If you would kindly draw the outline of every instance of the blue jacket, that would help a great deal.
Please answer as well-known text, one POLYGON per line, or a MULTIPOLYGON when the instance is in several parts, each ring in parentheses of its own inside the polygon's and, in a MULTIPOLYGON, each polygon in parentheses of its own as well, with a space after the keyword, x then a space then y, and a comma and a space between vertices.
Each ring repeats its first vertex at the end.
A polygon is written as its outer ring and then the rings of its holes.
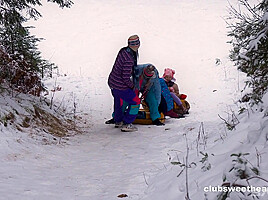
MULTIPOLYGON (((161 88, 159 80, 159 74, 156 68, 155 71, 154 69, 155 75, 150 79, 150 83, 151 83, 148 89, 149 90, 155 95, 155 99, 156 99, 158 105, 160 104, 161 100, 161 88)), ((151 64, 141 64, 134 67, 133 80, 133 82, 135 86, 140 92, 144 92, 144 87, 147 82, 145 81, 143 81, 141 86, 141 88, 139 84, 140 78, 141 74, 142 76, 143 70, 143 69, 149 65, 151 64)))

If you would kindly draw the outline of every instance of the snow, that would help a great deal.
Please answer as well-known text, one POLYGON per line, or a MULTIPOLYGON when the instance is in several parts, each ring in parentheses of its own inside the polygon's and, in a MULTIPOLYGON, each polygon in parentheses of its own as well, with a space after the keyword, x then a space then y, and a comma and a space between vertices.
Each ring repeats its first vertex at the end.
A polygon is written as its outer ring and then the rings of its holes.
MULTIPOLYGON (((227 13, 228 1, 216 0, 200 1, 196 0, 164 1, 156 0, 144 1, 140 0, 96 1, 75 2, 71 9, 59 9, 55 4, 45 4, 39 9, 44 17, 32 23, 36 28, 32 33, 45 38, 40 45, 43 56, 58 65, 63 75, 44 80, 49 90, 57 86, 61 87, 61 91, 50 92, 47 98, 53 97, 54 110, 63 110, 82 127, 83 133, 65 138, 49 136, 40 129, 34 130, 25 128, 22 132, 0 123, 0 160, 0 199, 19 199, 23 200, 36 199, 76 199, 109 200, 118 199, 119 194, 127 194, 126 199, 161 200, 185 199, 186 191, 186 176, 184 167, 170 162, 186 163, 187 147, 189 147, 188 160, 190 166, 188 170, 189 192, 190 199, 215 199, 217 192, 204 192, 204 188, 210 186, 222 186, 224 173, 232 182, 234 177, 229 171, 233 165, 231 153, 250 153, 246 158, 255 166, 259 165, 262 177, 268 178, 267 144, 268 130, 267 109, 268 95, 264 95, 263 104, 248 111, 241 115, 236 114, 240 107, 237 101, 241 96, 245 75, 237 71, 228 58, 229 50, 226 25, 223 18, 227 13), (137 125, 139 131, 131 133, 124 133, 110 125, 105 125, 104 121, 111 118, 113 100, 106 81, 119 49, 126 45, 127 37, 137 33, 141 40, 139 63, 154 63, 161 75, 167 66, 176 70, 175 76, 181 92, 187 94, 191 107, 190 114, 184 119, 167 119, 164 127, 137 125), (233 131, 227 129, 222 118, 228 120, 234 119, 233 112, 240 122, 233 131), (206 163, 199 162, 204 157, 200 152, 208 155, 206 163), (257 162, 256 152, 260 153, 260 162, 257 162), (200 169, 211 164, 211 170, 200 169)), ((26 116, 32 102, 38 103, 39 98, 28 99, 22 95, 20 102, 10 98, 1 98, 1 118, 15 109, 26 116)), ((255 185, 267 186, 267 182, 256 179, 250 181, 255 185)), ((259 193, 260 199, 267 199, 268 193, 259 193)), ((49 108, 39 102, 43 109, 52 112, 49 108)), ((239 194, 233 193, 231 199, 237 199, 239 194)), ((15 119, 20 123, 24 119, 15 119)))

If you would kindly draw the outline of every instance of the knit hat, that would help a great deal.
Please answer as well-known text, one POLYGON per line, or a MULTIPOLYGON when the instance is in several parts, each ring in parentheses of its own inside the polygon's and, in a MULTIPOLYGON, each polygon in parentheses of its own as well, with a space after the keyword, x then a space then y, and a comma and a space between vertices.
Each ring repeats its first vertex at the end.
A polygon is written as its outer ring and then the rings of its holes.
POLYGON ((177 80, 174 78, 175 70, 169 69, 171 68, 166 68, 164 71, 163 78, 165 78, 165 76, 171 76, 173 81, 177 80))
POLYGON ((130 36, 128 39, 128 46, 139 46, 140 45, 140 41, 138 35, 132 35, 134 36, 130 36))
POLYGON ((148 66, 144 68, 143 73, 146 78, 150 78, 154 76, 155 75, 154 71, 155 67, 152 65, 148 65, 148 66))

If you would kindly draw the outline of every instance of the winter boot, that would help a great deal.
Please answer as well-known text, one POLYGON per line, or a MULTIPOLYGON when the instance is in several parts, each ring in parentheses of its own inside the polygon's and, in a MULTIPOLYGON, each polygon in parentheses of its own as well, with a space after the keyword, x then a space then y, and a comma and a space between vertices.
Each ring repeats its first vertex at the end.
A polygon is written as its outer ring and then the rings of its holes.
POLYGON ((182 115, 184 114, 178 114, 176 113, 172 110, 169 111, 163 114, 166 116, 168 116, 172 118, 182 118, 186 117, 182 115))
POLYGON ((124 124, 122 120, 121 122, 115 122, 115 128, 122 128, 124 124))
POLYGON ((138 130, 137 127, 136 127, 132 124, 125 124, 121 130, 123 132, 133 132, 138 130))
POLYGON ((105 124, 115 124, 114 118, 111 119, 106 121, 105 124))
POLYGON ((166 124, 162 123, 159 119, 155 119, 157 120, 152 121, 153 125, 160 126, 164 126, 166 124))

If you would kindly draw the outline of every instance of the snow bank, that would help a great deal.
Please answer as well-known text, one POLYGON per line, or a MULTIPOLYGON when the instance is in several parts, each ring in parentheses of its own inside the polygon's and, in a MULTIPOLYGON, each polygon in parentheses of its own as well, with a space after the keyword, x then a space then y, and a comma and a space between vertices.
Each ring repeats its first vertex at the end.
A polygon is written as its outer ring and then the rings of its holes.
MULTIPOLYGON (((188 157, 188 180, 186 176, 185 164, 187 153, 176 153, 172 158, 171 163, 154 178, 150 182, 147 192, 147 196, 142 199, 154 199, 158 200, 167 199, 172 200, 185 198, 187 192, 186 185, 186 179, 188 182, 188 192, 191 200, 196 200, 202 197, 206 199, 215 199, 217 195, 220 195, 220 191, 225 186, 230 184, 234 185, 233 189, 238 187, 237 185, 251 186, 255 191, 251 196, 246 197, 250 192, 245 192, 245 196, 237 192, 231 192, 228 199, 236 200, 237 199, 254 199, 254 195, 259 199, 266 200, 268 197, 267 183, 268 177, 268 163, 267 158, 268 142, 268 129, 267 102, 268 93, 263 98, 263 104, 259 105, 254 111, 251 109, 238 116, 239 124, 231 131, 227 131, 225 136, 221 136, 221 138, 215 139, 216 133, 206 138, 207 141, 206 148, 201 148, 205 145, 200 141, 199 149, 204 153, 196 153, 198 151, 195 138, 192 137, 191 131, 186 132, 185 136, 188 140, 190 149, 188 157), (255 177, 246 182, 246 178, 242 179, 238 177, 238 173, 241 177, 241 170, 250 177, 255 177), (174 164, 179 161, 183 164, 174 164), (237 162, 238 159, 242 162, 237 162)), ((182 145, 179 142, 172 145, 178 148, 182 145)))

